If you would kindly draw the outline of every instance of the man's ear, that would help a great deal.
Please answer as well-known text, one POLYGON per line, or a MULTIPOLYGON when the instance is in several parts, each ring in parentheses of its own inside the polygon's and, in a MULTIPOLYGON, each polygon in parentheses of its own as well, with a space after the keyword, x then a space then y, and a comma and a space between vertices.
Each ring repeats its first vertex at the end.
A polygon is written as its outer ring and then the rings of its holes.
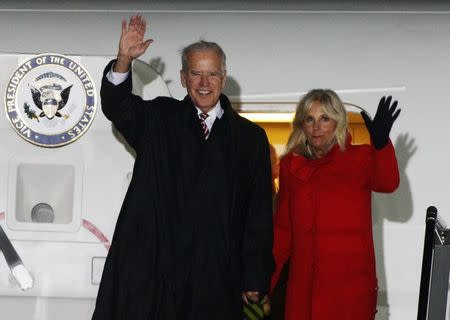
POLYGON ((186 84, 187 78, 186 80, 186 75, 183 69, 181 69, 180 72, 180 80, 183 88, 186 88, 186 84))
POLYGON ((226 69, 223 73, 223 77, 222 75, 223 79, 222 83, 222 87, 221 89, 223 90, 225 86, 227 79, 227 74, 226 69))

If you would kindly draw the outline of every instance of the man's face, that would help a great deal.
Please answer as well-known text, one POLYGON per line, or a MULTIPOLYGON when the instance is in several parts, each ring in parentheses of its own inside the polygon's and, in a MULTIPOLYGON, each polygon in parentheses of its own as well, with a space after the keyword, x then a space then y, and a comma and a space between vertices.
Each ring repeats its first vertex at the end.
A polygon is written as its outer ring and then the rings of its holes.
POLYGON ((226 72, 222 67, 222 62, 219 55, 213 50, 202 50, 200 51, 194 51, 187 56, 188 68, 186 71, 182 70, 180 72, 181 82, 184 88, 186 88, 188 94, 191 98, 194 104, 204 112, 208 112, 213 107, 217 104, 221 93, 225 85, 226 76, 226 72))

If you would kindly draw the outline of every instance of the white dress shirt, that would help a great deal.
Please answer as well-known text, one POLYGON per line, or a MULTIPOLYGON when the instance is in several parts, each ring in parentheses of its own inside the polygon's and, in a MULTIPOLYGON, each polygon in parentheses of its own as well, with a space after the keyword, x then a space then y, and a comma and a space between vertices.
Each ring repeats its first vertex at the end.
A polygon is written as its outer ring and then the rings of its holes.
MULTIPOLYGON (((220 104, 220 101, 218 101, 216 105, 211 109, 207 112, 208 116, 204 121, 208 128, 208 129, 210 133, 214 122, 216 118, 220 119, 222 116, 224 112, 220 104)), ((198 115, 199 115, 204 112, 199 108, 196 105, 195 107, 198 115)))
POLYGON ((107 73, 106 77, 112 84, 117 85, 121 84, 122 83, 128 78, 129 72, 130 71, 124 72, 126 73, 115 72, 113 71, 114 63, 111 67, 111 70, 107 73))

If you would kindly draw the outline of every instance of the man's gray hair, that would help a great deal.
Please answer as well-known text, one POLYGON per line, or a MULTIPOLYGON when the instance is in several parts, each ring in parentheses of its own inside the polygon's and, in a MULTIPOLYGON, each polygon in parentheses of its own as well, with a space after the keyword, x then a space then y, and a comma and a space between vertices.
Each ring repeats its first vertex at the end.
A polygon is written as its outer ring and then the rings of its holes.
POLYGON ((187 56, 193 52, 207 50, 211 50, 216 52, 219 56, 222 62, 222 67, 224 72, 226 69, 226 56, 224 52, 220 46, 216 43, 203 40, 200 40, 185 47, 181 50, 182 70, 187 72, 188 66, 187 56))

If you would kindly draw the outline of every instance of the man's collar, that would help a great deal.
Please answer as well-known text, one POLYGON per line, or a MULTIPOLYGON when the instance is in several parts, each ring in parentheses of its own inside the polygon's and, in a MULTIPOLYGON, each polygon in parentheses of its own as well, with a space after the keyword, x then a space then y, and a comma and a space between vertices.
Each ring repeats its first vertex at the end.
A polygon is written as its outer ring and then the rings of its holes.
MULTIPOLYGON (((207 113, 210 117, 214 118, 216 117, 220 119, 223 116, 224 112, 223 108, 221 106, 220 100, 219 100, 216 105, 207 112, 207 113)), ((197 114, 200 114, 204 112, 199 108, 196 105, 195 107, 197 111, 197 114)))

